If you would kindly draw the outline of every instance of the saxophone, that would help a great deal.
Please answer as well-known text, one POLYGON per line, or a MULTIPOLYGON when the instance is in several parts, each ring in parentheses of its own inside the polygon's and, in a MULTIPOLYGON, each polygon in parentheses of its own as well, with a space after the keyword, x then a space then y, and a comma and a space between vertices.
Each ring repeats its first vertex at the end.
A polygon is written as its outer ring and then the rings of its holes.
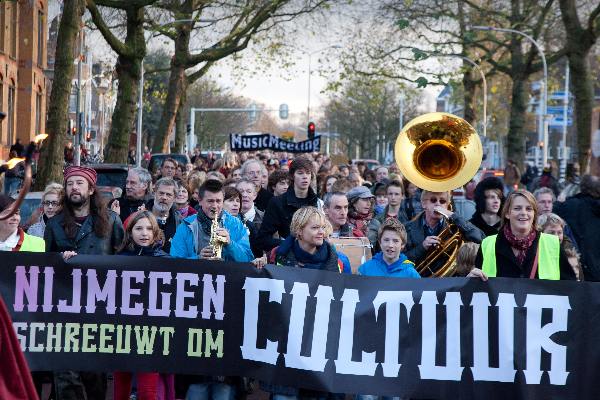
POLYGON ((213 220, 211 226, 209 244, 213 249, 213 257, 210 259, 217 260, 222 260, 222 251, 223 247, 227 242, 226 238, 222 236, 217 234, 217 229, 220 228, 218 220, 218 213, 213 220))

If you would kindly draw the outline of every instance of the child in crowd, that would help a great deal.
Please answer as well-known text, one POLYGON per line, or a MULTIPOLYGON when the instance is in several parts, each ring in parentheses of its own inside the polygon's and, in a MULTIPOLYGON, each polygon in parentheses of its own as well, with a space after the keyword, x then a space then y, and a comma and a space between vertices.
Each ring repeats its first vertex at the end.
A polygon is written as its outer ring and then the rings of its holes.
POLYGON ((472 242, 466 242, 459 248, 458 253, 456 259, 456 270, 454 276, 461 277, 467 276, 470 271, 475 267, 475 262, 478 250, 480 245, 472 242))
MULTIPOLYGON (((124 224, 125 230, 125 239, 119 255, 136 256, 169 257, 167 253, 162 250, 162 241, 164 237, 155 217, 150 211, 138 211, 127 218, 124 224)), ((137 400, 154 400, 158 398, 171 400, 175 398, 173 374, 161 374, 153 372, 136 373, 137 387, 137 400)), ((114 373, 114 400, 129 400, 131 392, 132 373, 120 371, 114 373)))
POLYGON ((381 226, 378 233, 378 241, 381 251, 368 261, 359 267, 359 274, 367 276, 377 276, 407 278, 420 278, 413 264, 402 251, 407 241, 407 233, 402 223, 395 219, 387 219, 381 226))

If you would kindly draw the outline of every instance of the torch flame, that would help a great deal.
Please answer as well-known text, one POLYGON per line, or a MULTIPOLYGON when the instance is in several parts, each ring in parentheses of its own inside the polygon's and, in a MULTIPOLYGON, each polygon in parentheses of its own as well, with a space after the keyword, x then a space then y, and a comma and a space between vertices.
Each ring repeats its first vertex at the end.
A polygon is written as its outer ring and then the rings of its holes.
POLYGON ((40 134, 34 137, 34 141, 36 144, 40 142, 48 137, 48 134, 43 133, 45 134, 40 134))
POLYGON ((13 158, 9 160, 8 160, 5 165, 7 165, 9 169, 11 169, 15 167, 18 163, 25 161, 25 158, 13 158))

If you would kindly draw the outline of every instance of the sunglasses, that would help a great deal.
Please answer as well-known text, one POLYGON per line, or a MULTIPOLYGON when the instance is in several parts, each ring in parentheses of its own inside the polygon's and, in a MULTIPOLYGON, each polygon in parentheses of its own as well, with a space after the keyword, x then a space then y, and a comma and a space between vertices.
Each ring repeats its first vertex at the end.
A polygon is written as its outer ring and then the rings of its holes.
POLYGON ((50 206, 57 207, 60 203, 57 201, 43 201, 42 204, 44 206, 50 206))
POLYGON ((441 204, 446 204, 447 202, 447 200, 443 198, 430 197, 429 200, 432 204, 438 203, 441 204))

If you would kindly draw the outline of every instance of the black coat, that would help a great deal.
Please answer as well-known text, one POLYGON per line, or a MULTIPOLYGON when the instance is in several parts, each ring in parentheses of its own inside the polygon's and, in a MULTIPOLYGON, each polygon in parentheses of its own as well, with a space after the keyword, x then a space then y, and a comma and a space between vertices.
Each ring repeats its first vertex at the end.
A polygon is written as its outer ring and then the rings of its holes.
POLYGON ((60 213, 49 219, 44 232, 44 239, 47 252, 53 252, 74 251, 80 254, 95 255, 113 255, 121 245, 124 237, 124 231, 123 226, 117 214, 108 210, 110 221, 110 233, 105 237, 100 238, 94 233, 93 226, 93 217, 89 215, 79 229, 74 239, 69 239, 63 227, 64 217, 64 213, 60 213))
MULTIPOLYGON (((502 232, 499 232, 496 242, 496 259, 497 273, 496 277, 521 278, 529 278, 533 267, 533 263, 538 246, 540 234, 539 231, 531 247, 527 250, 523 265, 519 265, 516 257, 513 252, 509 243, 502 232)), ((576 278, 573 268, 570 265, 562 246, 561 245, 559 263, 561 280, 575 280, 576 278)), ((475 267, 481 269, 483 264, 483 257, 481 247, 480 247, 477 254, 475 262, 475 267)))
POLYGON ((268 205, 270 200, 274 197, 272 193, 266 189, 265 189, 261 187, 261 188, 257 194, 257 196, 254 203, 257 209, 264 212, 266 209, 268 205))
POLYGON ((133 200, 129 199, 124 196, 118 199, 120 208, 120 216, 122 223, 132 214, 137 211, 140 206, 144 205, 146 201, 143 199, 137 200, 133 200))
POLYGON ((492 226, 488 225, 486 221, 482 218, 481 214, 476 212, 473 216, 469 221, 472 224, 481 230, 485 235, 487 237, 498 233, 502 220, 499 220, 496 224, 492 226))
POLYGON ((272 249, 280 244, 281 240, 289 237, 292 217, 295 211, 304 206, 318 206, 318 198, 315 192, 310 187, 306 198, 300 199, 295 196, 294 187, 289 187, 286 193, 272 198, 269 203, 264 215, 257 239, 257 245, 264 251, 268 252, 272 249), (278 233, 279 239, 273 238, 274 233, 278 233))
MULTIPOLYGON (((162 248, 166 253, 170 253, 171 240, 176 232, 177 226, 181 223, 182 219, 180 215, 176 210, 175 206, 172 206, 170 210, 165 224, 161 225, 159 222, 159 226, 163 232, 165 237, 165 241, 162 248)), ((149 200, 146 204, 146 209, 151 211, 153 208, 154 200, 149 200)))
POLYGON ((581 260, 585 277, 585 280, 596 281, 600 281, 600 199, 596 199, 588 195, 580 193, 561 203, 555 203, 553 211, 565 220, 568 225, 581 252, 581 260))

